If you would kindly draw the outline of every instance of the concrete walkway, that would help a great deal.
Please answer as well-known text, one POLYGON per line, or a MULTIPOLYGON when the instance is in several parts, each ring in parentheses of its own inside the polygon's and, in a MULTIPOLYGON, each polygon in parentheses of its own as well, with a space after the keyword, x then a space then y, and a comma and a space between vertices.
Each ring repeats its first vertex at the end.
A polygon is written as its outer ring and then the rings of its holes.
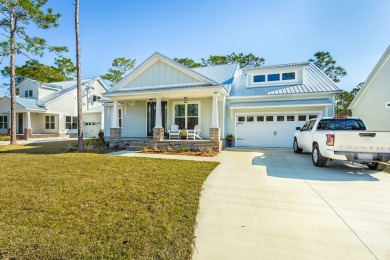
POLYGON ((340 162, 330 162, 326 168, 313 167, 309 154, 297 155, 289 149, 276 149, 223 151, 216 159, 222 163, 210 174, 204 185, 195 233, 196 238, 193 259, 390 259, 390 174, 369 170, 359 165, 346 165, 340 162))

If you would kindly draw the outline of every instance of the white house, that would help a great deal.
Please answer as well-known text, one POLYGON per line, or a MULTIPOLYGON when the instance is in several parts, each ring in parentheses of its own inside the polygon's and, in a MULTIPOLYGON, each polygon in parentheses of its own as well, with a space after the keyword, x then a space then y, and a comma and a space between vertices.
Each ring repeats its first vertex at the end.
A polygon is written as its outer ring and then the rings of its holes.
MULTIPOLYGON (((49 136, 64 136, 77 134, 77 104, 76 81, 69 81, 49 83, 42 83, 29 79, 25 79, 15 87, 20 94, 16 97, 16 122, 17 134, 24 135, 25 138, 49 136)), ((103 107, 98 101, 104 92, 108 90, 107 86, 98 78, 82 80, 84 135, 86 137, 91 137, 96 136, 99 130, 103 128, 103 107)), ((10 126, 10 98, 5 96, 0 99, 0 133, 7 133, 10 126)))
POLYGON ((352 102, 349 107, 352 111, 353 116, 361 117, 366 124, 369 130, 383 130, 390 131, 390 46, 389 46, 366 80, 363 86, 352 102))
POLYGON ((232 64, 190 69, 159 53, 155 53, 136 68, 120 82, 106 93, 103 100, 105 108, 105 137, 122 141, 115 144, 128 145, 137 138, 153 137, 153 141, 159 144, 164 141, 164 132, 174 124, 179 125, 180 129, 193 129, 195 125, 200 126, 202 140, 196 140, 191 143, 208 142, 219 142, 228 134, 232 134, 236 137, 235 146, 291 147, 296 127, 301 127, 306 120, 313 117, 334 115, 335 94, 341 92, 334 82, 313 64, 308 62, 251 68, 240 68, 238 64, 232 64))

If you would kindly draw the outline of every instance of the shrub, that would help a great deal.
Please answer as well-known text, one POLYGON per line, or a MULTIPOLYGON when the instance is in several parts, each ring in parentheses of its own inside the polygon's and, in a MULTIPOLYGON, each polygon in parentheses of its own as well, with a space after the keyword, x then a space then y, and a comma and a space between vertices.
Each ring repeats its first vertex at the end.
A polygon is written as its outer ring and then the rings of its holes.
POLYGON ((10 141, 11 139, 12 138, 8 135, 0 134, 0 141, 10 141))
POLYGON ((74 152, 78 150, 77 148, 78 147, 72 144, 73 143, 68 143, 65 148, 65 151, 68 152, 74 152))
POLYGON ((95 145, 91 142, 89 142, 85 145, 84 146, 85 150, 90 151, 94 149, 95 147, 95 145))
POLYGON ((181 146, 179 149, 179 151, 184 152, 189 152, 190 150, 191 149, 187 146, 181 146))

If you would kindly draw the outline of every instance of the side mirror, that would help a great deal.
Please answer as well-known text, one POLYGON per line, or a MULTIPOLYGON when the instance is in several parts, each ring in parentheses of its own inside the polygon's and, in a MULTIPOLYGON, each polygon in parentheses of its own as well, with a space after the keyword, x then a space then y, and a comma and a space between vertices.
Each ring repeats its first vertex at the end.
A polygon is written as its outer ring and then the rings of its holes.
POLYGON ((301 131, 301 127, 296 127, 296 131, 297 130, 301 131))

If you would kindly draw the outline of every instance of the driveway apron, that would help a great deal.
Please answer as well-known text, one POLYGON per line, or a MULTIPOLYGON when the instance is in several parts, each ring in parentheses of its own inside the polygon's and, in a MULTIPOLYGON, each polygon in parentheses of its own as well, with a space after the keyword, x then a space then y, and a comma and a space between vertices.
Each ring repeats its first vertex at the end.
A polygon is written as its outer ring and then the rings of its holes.
POLYGON ((204 185, 200 202, 200 208, 197 218, 193 259, 390 259, 390 174, 369 170, 360 166, 331 161, 325 169, 312 166, 310 154, 295 154, 289 149, 238 149, 222 151, 217 158, 221 163, 209 176, 204 185))

